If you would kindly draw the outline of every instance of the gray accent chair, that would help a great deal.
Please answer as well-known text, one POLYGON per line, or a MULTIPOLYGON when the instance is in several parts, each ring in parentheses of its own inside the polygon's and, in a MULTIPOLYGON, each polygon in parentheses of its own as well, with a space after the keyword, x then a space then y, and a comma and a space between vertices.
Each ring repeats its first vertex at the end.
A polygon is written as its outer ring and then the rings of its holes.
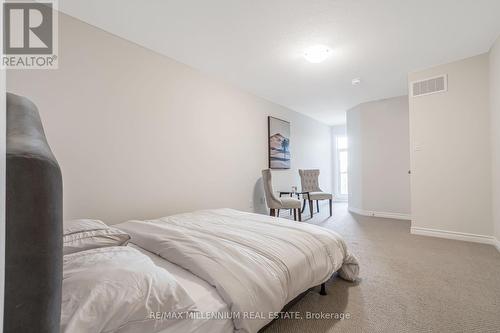
POLYGON ((313 208, 313 201, 316 201, 317 212, 319 212, 319 200, 329 200, 329 204, 330 216, 332 216, 332 203, 333 195, 329 193, 323 192, 319 186, 319 178, 320 170, 316 169, 309 170, 299 169, 299 173, 301 180, 301 184, 303 196, 304 201, 303 202, 302 212, 304 211, 306 204, 306 200, 309 204, 309 206, 311 217, 314 215, 313 208))
POLYGON ((270 210, 270 216, 279 216, 280 209, 288 209, 293 210, 294 220, 301 221, 301 205, 300 200, 294 198, 288 197, 277 197, 273 189, 272 180, 272 174, 270 169, 262 170, 262 176, 265 195, 267 205, 270 210))

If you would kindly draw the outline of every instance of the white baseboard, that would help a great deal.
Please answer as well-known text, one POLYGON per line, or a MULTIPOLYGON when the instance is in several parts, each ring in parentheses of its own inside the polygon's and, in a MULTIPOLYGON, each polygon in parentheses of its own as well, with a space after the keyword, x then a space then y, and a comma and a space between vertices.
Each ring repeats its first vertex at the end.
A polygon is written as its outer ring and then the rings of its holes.
POLYGON ((495 238, 494 239, 494 245, 498 251, 499 253, 500 251, 500 240, 499 240, 495 238))
POLYGON ((411 220, 411 215, 407 214, 399 213, 386 212, 368 211, 352 207, 349 207, 348 210, 353 213, 360 215, 366 216, 377 217, 393 219, 406 220, 411 220))
POLYGON ((414 227, 411 227, 411 234, 450 239, 464 241, 486 244, 492 245, 496 247, 500 253, 500 243, 495 237, 491 236, 482 235, 467 233, 434 229, 414 227))

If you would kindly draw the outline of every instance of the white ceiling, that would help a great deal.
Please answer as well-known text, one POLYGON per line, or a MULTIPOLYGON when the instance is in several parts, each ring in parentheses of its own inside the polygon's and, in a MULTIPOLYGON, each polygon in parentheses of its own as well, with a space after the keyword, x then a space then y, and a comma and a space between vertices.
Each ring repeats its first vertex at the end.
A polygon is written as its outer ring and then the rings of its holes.
POLYGON ((151 0, 147 1, 127 0, 60 0, 59 5, 61 11, 129 40, 235 84, 257 95, 330 124, 344 123, 346 110, 362 102, 406 94, 408 72, 486 52, 500 33, 500 0, 151 0), (302 56, 305 48, 315 44, 326 44, 334 50, 333 55, 321 64, 308 63, 302 56), (363 82, 358 86, 351 86, 351 80, 359 76, 363 82))

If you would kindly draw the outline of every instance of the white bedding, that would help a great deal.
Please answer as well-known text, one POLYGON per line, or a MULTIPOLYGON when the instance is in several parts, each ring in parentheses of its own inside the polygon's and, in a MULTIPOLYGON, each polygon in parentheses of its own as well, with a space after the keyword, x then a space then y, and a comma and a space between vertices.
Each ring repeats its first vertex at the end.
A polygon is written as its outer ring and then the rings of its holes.
POLYGON ((234 332, 256 332, 272 320, 267 314, 279 311, 290 301, 304 291, 328 280, 334 272, 339 271, 341 277, 352 281, 356 278, 359 270, 356 259, 350 255, 342 238, 331 230, 304 223, 300 223, 227 209, 219 209, 176 215, 149 221, 129 221, 115 226, 130 234, 134 243, 147 250, 188 270, 216 288, 218 293, 231 310, 239 315, 233 317, 234 332))
MULTIPOLYGON (((137 249, 141 252, 146 255, 158 266, 168 271, 176 280, 189 294, 199 312, 207 313, 211 312, 215 313, 230 312, 227 305, 218 294, 215 288, 196 276, 182 268, 154 254, 135 245, 129 243, 129 246, 137 249)), ((229 333, 233 332, 233 325, 231 319, 227 318, 223 319, 188 319, 179 321, 157 333, 229 333)), ((139 332, 148 333, 146 326, 139 332)))
POLYGON ((139 332, 152 333, 177 324, 179 320, 157 320, 151 313, 177 312, 181 313, 186 311, 192 313, 195 309, 194 302, 188 294, 168 272, 154 264, 151 259, 135 249, 125 246, 112 246, 82 251, 64 256, 63 287, 62 298, 61 331, 67 333, 108 332, 131 333, 139 332))

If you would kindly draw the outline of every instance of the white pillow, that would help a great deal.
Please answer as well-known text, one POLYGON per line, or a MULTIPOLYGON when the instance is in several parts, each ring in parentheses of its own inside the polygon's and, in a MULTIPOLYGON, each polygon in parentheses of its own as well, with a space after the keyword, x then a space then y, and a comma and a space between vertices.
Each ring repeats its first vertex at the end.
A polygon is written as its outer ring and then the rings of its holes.
POLYGON ((187 317, 189 313, 196 311, 193 300, 168 271, 155 265, 151 259, 137 250, 127 246, 101 248, 78 252, 64 256, 63 263, 63 274, 61 328, 61 333, 86 332, 155 332, 173 324, 182 318, 176 317, 168 318, 162 314, 172 314, 187 317))
POLYGON ((98 220, 82 219, 78 219, 76 220, 72 220, 64 221, 63 228, 63 253, 64 255, 96 248, 114 246, 122 246, 127 244, 131 237, 126 233, 118 229, 110 227, 98 220))

